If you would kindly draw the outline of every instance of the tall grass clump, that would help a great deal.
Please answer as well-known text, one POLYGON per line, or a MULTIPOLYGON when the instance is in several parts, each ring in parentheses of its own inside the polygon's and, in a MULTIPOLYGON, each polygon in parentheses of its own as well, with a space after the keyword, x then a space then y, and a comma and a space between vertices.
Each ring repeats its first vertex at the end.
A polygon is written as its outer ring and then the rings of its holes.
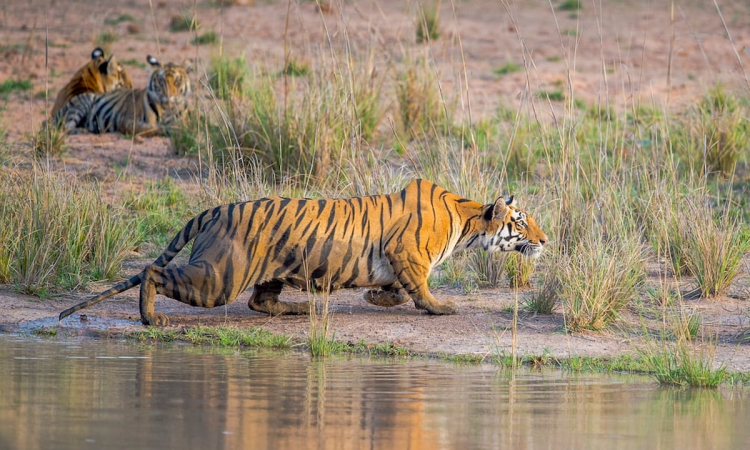
POLYGON ((257 158, 279 178, 293 177, 304 184, 310 180, 322 187, 329 180, 336 185, 342 171, 363 139, 372 135, 384 112, 378 100, 381 83, 376 80, 374 73, 348 72, 344 70, 340 72, 314 72, 304 79, 285 77, 280 80, 273 76, 258 74, 251 79, 245 98, 234 101, 229 113, 229 118, 238 138, 240 148, 246 160, 257 158))
MULTIPOLYGON (((554 274, 559 280, 559 297, 564 308, 566 327, 572 330, 590 329, 597 330, 604 328, 616 318, 618 314, 635 296, 645 277, 645 255, 638 227, 625 198, 612 178, 612 183, 600 192, 590 201, 580 196, 572 199, 570 211, 564 210, 550 234, 557 235, 563 227, 574 227, 576 234, 567 236, 568 242, 560 242, 547 262, 549 266, 555 266, 554 274), (571 224, 565 216, 578 210, 575 215, 582 223, 571 224)), ((575 191, 569 185, 565 190, 575 191)))
POLYGON ((422 62, 410 63, 396 74, 395 84, 399 123, 401 133, 410 138, 420 138, 426 135, 447 135, 450 129, 450 124, 447 107, 440 93, 437 81, 426 59, 422 62))
POLYGON ((620 239, 607 240, 596 236, 588 236, 583 243, 587 248, 562 257, 561 262, 560 280, 561 286, 560 295, 566 316, 566 326, 573 331, 584 329, 600 330, 604 328, 617 317, 618 313, 635 295, 645 275, 644 267, 645 263, 640 243, 634 238, 626 236, 620 239))
POLYGON ((208 81, 210 87, 218 98, 226 101, 233 97, 243 97, 245 92, 246 83, 250 75, 245 57, 241 57, 236 58, 216 57, 211 57, 211 64, 208 73, 208 81))
POLYGON ((3 249, 0 253, 0 276, 23 292, 42 296, 59 286, 69 289, 81 287, 91 280, 108 279, 115 276, 123 259, 135 246, 138 240, 135 224, 126 212, 113 209, 101 200, 97 186, 76 184, 64 178, 37 169, 33 173, 25 175, 0 173, 0 200, 4 238, 3 249))
POLYGON ((727 291, 733 281, 739 274, 743 255, 750 248, 750 244, 743 236, 741 223, 726 212, 721 212, 717 215, 708 204, 700 204, 700 198, 685 197, 687 207, 682 213, 682 220, 679 224, 682 237, 685 262, 691 274, 695 276, 702 297, 715 297, 721 295, 727 291))
POLYGON ((419 4, 416 20, 416 42, 421 43, 431 41, 438 39, 440 35, 439 26, 439 13, 441 1, 439 0, 434 0, 426 4, 419 4))
POLYGON ((687 164, 687 170, 701 175, 716 174, 726 178, 732 174, 741 155, 747 151, 747 143, 750 138, 750 127, 747 122, 748 111, 733 94, 727 93, 721 85, 717 85, 673 123, 670 135, 670 141, 674 151, 687 164))

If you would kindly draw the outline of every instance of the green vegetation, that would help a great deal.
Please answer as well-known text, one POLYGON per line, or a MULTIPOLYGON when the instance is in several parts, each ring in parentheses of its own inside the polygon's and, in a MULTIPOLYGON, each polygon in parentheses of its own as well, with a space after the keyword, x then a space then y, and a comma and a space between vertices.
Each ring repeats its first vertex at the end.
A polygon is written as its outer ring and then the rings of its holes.
POLYGON ((136 22, 135 18, 129 14, 121 14, 117 16, 105 19, 104 22, 107 25, 114 26, 119 24, 123 22, 136 22))
POLYGON ((151 327, 141 330, 128 333, 128 337, 138 340, 158 340, 171 342, 176 340, 189 342, 193 344, 197 344, 227 347, 249 347, 283 349, 291 348, 292 338, 288 336, 277 334, 258 328, 242 329, 234 327, 216 327, 198 326, 179 330, 151 327))
POLYGON ((123 65, 134 67, 141 69, 145 69, 146 67, 146 63, 138 59, 132 58, 130 59, 126 59, 119 62, 123 65))
POLYGON ((498 68, 493 70, 493 73, 497 75, 503 75, 511 73, 520 72, 522 68, 517 64, 511 61, 502 66, 498 68))
POLYGON ((575 11, 583 9, 583 4, 581 0, 565 0, 558 5, 558 9, 562 11, 575 11))
POLYGON ((212 58, 208 75, 209 85, 215 94, 221 99, 227 101, 234 97, 242 98, 245 94, 246 84, 250 77, 246 60, 243 56, 238 58, 212 58))
POLYGON ((213 31, 209 31, 201 35, 195 36, 191 41, 191 45, 212 45, 218 43, 220 37, 213 31))
POLYGON ((186 14, 182 16, 173 16, 170 20, 169 30, 172 32, 194 31, 200 29, 200 25, 197 18, 194 14, 186 14))
POLYGON ((0 84, 0 92, 7 100, 7 97, 10 93, 22 91, 29 91, 32 87, 31 80, 8 79, 1 83, 0 84))
POLYGON ((664 343, 652 343, 638 351, 647 368, 647 372, 652 374, 660 384, 671 385, 683 385, 695 387, 717 387, 727 376, 726 368, 722 366, 714 369, 713 364, 714 357, 712 345, 701 346, 696 350, 684 340, 680 340, 673 348, 664 343))
POLYGON ((49 122, 44 122, 39 130, 32 138, 32 146, 37 156, 41 158, 46 157, 58 157, 65 153, 67 146, 67 134, 61 125, 54 125, 49 122))
POLYGON ((112 208, 101 200, 97 186, 85 186, 69 179, 51 174, 40 169, 21 175, 0 171, 0 222, 4 224, 0 231, 0 283, 11 284, 21 292, 39 295, 45 295, 61 287, 65 289, 75 289, 85 285, 89 280, 110 279, 118 273, 121 262, 137 241, 134 223, 121 210, 112 208))
POLYGON ((416 42, 421 43, 429 41, 434 41, 440 37, 439 24, 439 12, 441 1, 433 1, 427 4, 419 4, 416 20, 416 42))
POLYGON ((111 45, 116 42, 117 42, 119 38, 115 31, 111 30, 107 30, 99 34, 95 39, 95 45, 104 49, 107 54, 111 53, 111 45))

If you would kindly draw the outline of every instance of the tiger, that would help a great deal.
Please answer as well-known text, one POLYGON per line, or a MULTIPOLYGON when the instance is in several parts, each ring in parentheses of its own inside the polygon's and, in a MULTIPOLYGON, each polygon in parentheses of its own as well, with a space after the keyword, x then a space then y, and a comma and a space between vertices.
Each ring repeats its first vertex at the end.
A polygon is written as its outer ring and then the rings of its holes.
POLYGON ((398 193, 338 199, 322 199, 271 197, 219 206, 206 210, 189 220, 155 261, 138 274, 60 313, 59 320, 140 284, 140 314, 143 325, 169 325, 169 317, 154 310, 157 293, 190 305, 211 308, 230 303, 249 287, 254 288, 247 303, 250 309, 271 315, 309 313, 309 303, 278 301, 283 287, 329 292, 343 288, 369 288, 364 294, 364 300, 376 306, 389 307, 404 304, 411 298, 417 308, 436 315, 456 314, 458 307, 451 301, 440 302, 429 292, 428 279, 431 271, 456 251, 479 248, 488 251, 515 251, 532 258, 539 257, 548 238, 529 214, 516 206, 514 197, 497 199, 494 203, 482 204, 461 197, 427 180, 416 179, 398 193), (167 265, 192 240, 193 244, 189 261, 182 265, 167 265))
POLYGON ((72 78, 59 92, 50 114, 53 125, 62 126, 67 131, 71 131, 80 126, 85 118, 88 110, 96 94, 100 94, 120 88, 131 88, 132 84, 128 72, 118 63, 116 58, 112 55, 106 58, 102 49, 97 47, 92 52, 90 61, 76 72, 72 78))
POLYGON ((187 66, 170 63, 163 65, 154 57, 149 55, 146 60, 154 69, 146 89, 120 89, 99 95, 94 100, 88 112, 84 128, 90 132, 97 134, 111 132, 118 132, 135 136, 146 137, 167 134, 167 130, 183 116, 187 109, 187 98, 192 91, 187 66))

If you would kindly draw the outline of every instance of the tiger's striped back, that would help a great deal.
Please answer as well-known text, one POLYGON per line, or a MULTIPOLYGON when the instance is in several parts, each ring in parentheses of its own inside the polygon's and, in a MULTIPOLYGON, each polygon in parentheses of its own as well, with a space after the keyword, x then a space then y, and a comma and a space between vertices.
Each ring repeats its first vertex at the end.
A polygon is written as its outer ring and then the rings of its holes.
POLYGON ((191 92, 190 82, 187 67, 169 63, 163 66, 155 58, 148 56, 148 62, 157 69, 152 74, 146 89, 121 89, 100 95, 95 98, 88 112, 84 127, 91 133, 119 132, 136 136, 151 136, 165 134, 167 129, 181 119, 187 109, 187 98, 191 92))
POLYGON ((103 50, 97 47, 91 54, 92 59, 75 74, 71 79, 59 92, 50 115, 54 124, 63 126, 69 132, 82 125, 88 111, 96 95, 122 88, 131 88, 132 84, 128 74, 113 55, 105 59, 103 50))

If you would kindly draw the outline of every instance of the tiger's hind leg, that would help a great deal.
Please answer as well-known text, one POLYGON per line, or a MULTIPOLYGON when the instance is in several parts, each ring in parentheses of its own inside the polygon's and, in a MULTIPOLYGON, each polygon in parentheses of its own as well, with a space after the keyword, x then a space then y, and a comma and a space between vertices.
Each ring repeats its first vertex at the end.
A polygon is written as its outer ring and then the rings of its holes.
POLYGON ((144 325, 150 325, 165 326, 169 324, 169 318, 164 314, 154 312, 155 297, 157 293, 190 305, 209 308, 226 304, 234 300, 234 296, 232 286, 227 286, 225 281, 218 276, 211 265, 204 263, 181 266, 160 267, 155 265, 148 266, 141 274, 140 306, 141 320, 144 325))
POLYGON ((248 307, 256 311, 274 315, 309 314, 309 302, 284 302, 277 300, 283 288, 283 283, 276 281, 271 281, 259 285, 255 285, 248 303, 248 307))
POLYGON ((377 306, 386 307, 391 307, 403 304, 409 301, 410 297, 408 294, 400 285, 394 284, 383 286, 379 289, 375 289, 367 290, 364 294, 364 299, 369 303, 377 306))

